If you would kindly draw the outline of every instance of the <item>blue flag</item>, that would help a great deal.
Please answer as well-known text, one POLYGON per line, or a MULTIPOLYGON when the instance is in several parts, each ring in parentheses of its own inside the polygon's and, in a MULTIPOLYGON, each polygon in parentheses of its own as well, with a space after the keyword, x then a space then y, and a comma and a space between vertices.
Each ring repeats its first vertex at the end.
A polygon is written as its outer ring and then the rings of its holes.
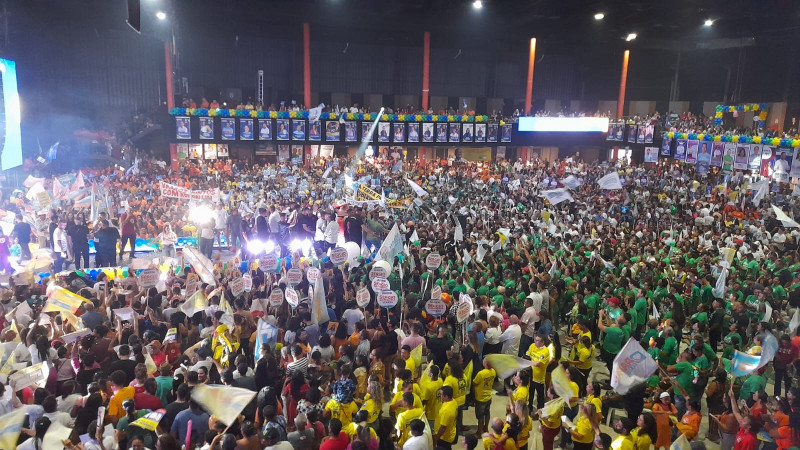
POLYGON ((48 153, 47 157, 48 161, 53 161, 55 158, 56 160, 58 148, 60 143, 58 142, 57 142, 51 146, 48 152, 48 153))

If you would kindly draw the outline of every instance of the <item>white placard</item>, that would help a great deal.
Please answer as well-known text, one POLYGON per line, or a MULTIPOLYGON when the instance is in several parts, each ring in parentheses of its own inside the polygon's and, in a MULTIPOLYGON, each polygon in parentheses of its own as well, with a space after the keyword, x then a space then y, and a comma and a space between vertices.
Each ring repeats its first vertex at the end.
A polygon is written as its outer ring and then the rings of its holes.
POLYGON ((263 272, 273 271, 277 268, 278 264, 278 258, 273 254, 269 254, 264 256, 259 259, 259 266, 263 272))
POLYGON ((382 277, 377 277, 372 280, 372 289, 377 293, 386 290, 390 289, 390 283, 386 278, 382 277))
POLYGON ((287 288, 285 292, 285 297, 287 302, 291 306, 296 308, 299 303, 299 297, 296 291, 290 287, 287 287, 287 288))
POLYGON ((93 332, 89 328, 81 330, 75 332, 62 335, 60 339, 66 344, 69 344, 78 340, 93 332))
POLYGON ((358 291, 356 295, 356 301, 358 306, 363 308, 367 306, 371 300, 371 296, 369 290, 365 287, 361 287, 358 291))
POLYGON ((439 317, 443 315, 447 311, 447 306, 442 300, 438 299, 432 299, 427 302, 425 306, 425 310, 430 314, 434 316, 439 317))
POLYGON ((291 268, 287 273, 287 279, 290 285, 294 286, 300 284, 303 278, 303 271, 298 268, 291 268))
POLYGON ((249 292, 252 290, 253 282, 252 278, 250 274, 246 274, 244 275, 243 275, 242 279, 244 283, 244 288, 245 292, 249 292))
POLYGON ((471 303, 467 302, 459 303, 456 315, 456 318, 459 323, 463 323, 469 316, 472 311, 472 307, 471 303))
POLYGON ((319 269, 312 267, 310 267, 307 271, 306 276, 310 284, 316 283, 316 282, 320 276, 321 278, 321 273, 319 269))
POLYGON ((442 256, 438 253, 432 253, 427 256, 425 261, 428 268, 433 270, 437 269, 441 266, 442 262, 442 256))
POLYGON ((272 290, 269 298, 270 306, 276 308, 280 307, 284 300, 284 292, 280 288, 276 288, 272 290))
POLYGON ((377 267, 374 267, 370 270, 369 275, 370 280, 373 280, 377 278, 386 278, 388 274, 384 268, 376 266, 377 267))
POLYGON ((123 307, 125 308, 113 309, 114 314, 122 320, 125 321, 131 321, 135 320, 135 311, 130 307, 123 307))
POLYGON ((348 257, 348 253, 346 249, 342 247, 335 247, 331 252, 330 259, 333 264, 337 266, 343 264, 347 261, 348 257))
POLYGON ((242 277, 237 277, 231 281, 229 286, 231 290, 232 296, 238 297, 245 292, 245 283, 242 277))
POLYGON ((442 295, 442 290, 440 286, 436 285, 432 288, 431 293, 431 299, 437 300, 441 299, 442 295))
POLYGON ((378 296, 378 303, 381 307, 388 308, 392 308, 397 304, 398 300, 397 294, 394 291, 389 290, 381 292, 378 296))
POLYGON ((139 284, 142 288, 147 289, 154 287, 158 284, 160 277, 160 271, 156 269, 146 269, 141 272, 138 277, 139 279, 139 284))
POLYGON ((25 368, 14 373, 8 377, 8 385, 14 385, 16 391, 18 391, 38 383, 42 388, 49 375, 49 366, 43 363, 40 363, 35 365, 25 368))

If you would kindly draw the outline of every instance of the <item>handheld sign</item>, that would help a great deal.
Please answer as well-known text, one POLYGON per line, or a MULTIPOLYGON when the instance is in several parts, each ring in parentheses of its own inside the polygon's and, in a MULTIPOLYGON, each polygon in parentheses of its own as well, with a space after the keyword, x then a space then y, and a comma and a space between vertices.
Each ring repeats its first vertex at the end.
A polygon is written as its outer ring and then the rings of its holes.
POLYGON ((371 300, 371 296, 369 290, 365 287, 361 287, 358 291, 356 295, 356 301, 358 306, 363 308, 367 306, 371 300))
POLYGON ((427 256, 425 261, 427 267, 432 270, 438 269, 442 263, 442 256, 438 253, 432 253, 427 256))
POLYGON ((233 296, 238 297, 245 292, 245 283, 242 277, 237 277, 230 282, 230 286, 231 292, 233 296))
POLYGON ((446 312, 447 306, 442 300, 438 299, 431 299, 426 303, 425 308, 428 313, 434 316, 439 317, 443 315, 446 312))
POLYGON ((397 295, 394 291, 388 290, 380 293, 377 298, 379 306, 386 308, 392 308, 398 303, 398 299, 397 295))
POLYGON ((283 302, 284 298, 284 292, 279 288, 277 288, 272 290, 269 298, 270 306, 276 308, 280 307, 283 302))
POLYGON ((289 284, 293 286, 301 283, 303 278, 303 273, 301 269, 297 268, 291 268, 287 273, 287 277, 289 284))
POLYGON ((458 304, 458 310, 457 308, 456 318, 459 323, 462 323, 468 318, 472 311, 472 304, 469 302, 463 302, 458 304))
POLYGON ((348 258, 348 253, 346 249, 342 247, 335 247, 331 252, 330 259, 333 264, 338 266, 345 263, 348 258))
POLYGON ((244 283, 244 288, 245 292, 249 292, 252 290, 253 282, 252 278, 250 274, 246 274, 244 275, 243 275, 242 279, 244 283))
POLYGON ((165 337, 164 339, 164 343, 177 340, 177 328, 170 328, 167 332, 165 337))
POLYGON ((377 267, 374 267, 370 270, 369 275, 370 280, 373 280, 377 278, 386 278, 388 274, 384 268, 376 266, 377 267))
POLYGON ((148 269, 141 272, 139 276, 139 283, 142 288, 148 289, 154 287, 158 284, 160 273, 157 269, 148 269))
POLYGON ((188 297, 195 293, 200 288, 201 284, 199 280, 195 279, 191 279, 186 282, 186 296, 188 297))
POLYGON ((310 284, 314 283, 318 280, 321 275, 321 273, 319 269, 312 267, 307 270, 306 276, 310 284))
POLYGON ((273 271, 277 268, 278 264, 278 258, 273 254, 269 254, 264 256, 259 259, 259 266, 262 271, 273 271))
POLYGON ((386 278, 382 277, 377 277, 372 280, 372 286, 374 292, 379 292, 390 289, 390 283, 386 278))
POLYGON ((442 290, 440 286, 437 285, 432 288, 431 293, 431 299, 439 300, 442 296, 442 290))
POLYGON ((296 291, 293 289, 289 287, 290 288, 287 288, 285 292, 285 297, 288 304, 293 307, 297 307, 299 303, 299 297, 296 291))

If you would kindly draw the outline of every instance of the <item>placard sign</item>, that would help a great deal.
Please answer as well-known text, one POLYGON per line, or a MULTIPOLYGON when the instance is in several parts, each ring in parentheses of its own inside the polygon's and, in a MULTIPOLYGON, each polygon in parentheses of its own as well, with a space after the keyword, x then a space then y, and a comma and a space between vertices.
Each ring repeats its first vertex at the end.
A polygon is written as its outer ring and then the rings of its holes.
POLYGON ((41 363, 25 368, 14 373, 8 377, 8 385, 14 385, 16 391, 21 390, 32 385, 37 384, 44 386, 49 374, 49 368, 46 364, 41 363))
POLYGON ((264 256, 259 259, 259 266, 262 271, 273 271, 277 268, 278 264, 278 258, 273 254, 269 254, 264 256))
POLYGON ((321 278, 321 273, 319 269, 312 267, 307 270, 306 276, 310 284, 316 283, 320 276, 321 278))
POLYGON ((378 293, 382 291, 390 289, 390 284, 388 280, 383 277, 377 277, 372 280, 372 287, 374 292, 378 293))
POLYGON ((356 301, 358 306, 363 308, 367 306, 371 300, 371 296, 369 290, 365 287, 361 287, 358 291, 356 295, 356 301))
POLYGON ((432 253, 426 256, 426 266, 430 269, 434 270, 439 268, 442 263, 442 256, 438 253, 432 253))
POLYGON ((472 311, 472 306, 471 302, 463 302, 459 303, 456 315, 456 318, 459 323, 462 323, 468 318, 472 311))
POLYGON ((164 339, 164 343, 177 340, 177 328, 169 328, 167 332, 164 339))
POLYGON ((283 302, 284 298, 284 292, 280 288, 276 288, 272 290, 269 298, 270 306, 276 308, 280 307, 283 302))
POLYGON ((188 297, 195 293, 200 288, 201 284, 199 280, 195 279, 190 279, 192 280, 187 280, 186 285, 186 296, 188 297))
POLYGON ((346 249, 341 247, 335 247, 331 252, 330 258, 331 262, 335 265, 339 265, 343 264, 347 261, 348 257, 348 253, 346 249))
POLYGON ((430 314, 434 316, 439 317, 443 315, 447 311, 447 306, 442 300, 438 299, 432 299, 427 302, 425 306, 425 310, 430 314))
POLYGON ((142 271, 139 275, 139 283, 142 288, 147 289, 157 286, 160 276, 160 272, 156 269, 147 269, 142 271))
POLYGON ((301 283, 303 278, 303 271, 298 268, 292 268, 287 272, 287 277, 289 284, 293 285, 297 285, 301 283))
POLYGON ((398 298, 396 292, 389 290, 387 290, 380 293, 377 298, 378 304, 382 307, 387 308, 391 308, 395 306, 398 302, 398 298))
POLYGON ((230 282, 230 286, 231 292, 233 296, 238 297, 245 292, 245 283, 242 277, 237 277, 230 282))
POLYGON ((285 292, 285 297, 288 304, 293 307, 297 307, 299 303, 299 297, 296 291, 290 287, 288 287, 285 292))
POLYGON ((244 283, 244 288, 245 292, 249 292, 252 290, 253 282, 252 278, 250 274, 246 274, 244 275, 243 275, 242 279, 244 283))
POLYGON ((437 300, 441 299, 442 295, 442 290, 440 286, 436 285, 432 288, 431 293, 431 299, 437 300))
POLYGON ((382 267, 376 267, 378 266, 374 267, 370 270, 369 275, 370 280, 373 280, 377 278, 386 278, 388 274, 387 274, 386 270, 382 267))

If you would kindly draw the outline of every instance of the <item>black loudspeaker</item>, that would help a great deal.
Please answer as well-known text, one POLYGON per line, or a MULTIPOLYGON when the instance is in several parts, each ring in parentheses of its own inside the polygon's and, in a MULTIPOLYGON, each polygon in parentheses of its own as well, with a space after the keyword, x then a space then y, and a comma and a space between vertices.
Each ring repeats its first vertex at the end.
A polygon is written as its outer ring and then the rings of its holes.
POLYGON ((141 33, 141 15, 140 0, 127 0, 128 16, 127 23, 132 29, 138 33, 141 33))

